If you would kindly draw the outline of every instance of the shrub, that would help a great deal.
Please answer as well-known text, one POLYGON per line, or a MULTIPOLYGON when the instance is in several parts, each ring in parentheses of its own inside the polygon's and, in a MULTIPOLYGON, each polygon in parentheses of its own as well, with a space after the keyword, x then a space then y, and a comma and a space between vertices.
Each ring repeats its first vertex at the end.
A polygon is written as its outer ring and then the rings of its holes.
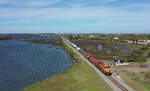
POLYGON ((146 75, 145 76, 144 75, 145 79, 150 79, 150 73, 148 72, 144 74, 146 75))

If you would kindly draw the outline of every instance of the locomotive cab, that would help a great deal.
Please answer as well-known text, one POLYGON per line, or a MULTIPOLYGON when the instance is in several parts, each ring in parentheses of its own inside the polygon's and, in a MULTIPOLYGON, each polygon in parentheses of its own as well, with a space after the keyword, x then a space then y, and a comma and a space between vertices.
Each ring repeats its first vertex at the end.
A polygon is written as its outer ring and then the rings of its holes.
POLYGON ((113 75, 112 74, 112 71, 109 65, 105 65, 104 69, 106 73, 105 74, 109 76, 113 75))

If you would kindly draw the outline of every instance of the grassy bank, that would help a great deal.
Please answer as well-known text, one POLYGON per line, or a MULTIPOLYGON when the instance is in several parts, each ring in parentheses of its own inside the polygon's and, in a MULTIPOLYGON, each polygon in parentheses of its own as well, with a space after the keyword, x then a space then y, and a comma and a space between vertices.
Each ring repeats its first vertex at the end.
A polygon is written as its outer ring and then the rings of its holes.
POLYGON ((94 70, 83 60, 70 48, 65 44, 63 42, 63 48, 71 55, 69 56, 73 57, 75 61, 76 60, 75 64, 72 67, 66 71, 62 73, 56 75, 52 77, 38 83, 29 87, 25 88, 22 90, 20 91, 112 91, 112 89, 96 74, 95 70, 94 70))

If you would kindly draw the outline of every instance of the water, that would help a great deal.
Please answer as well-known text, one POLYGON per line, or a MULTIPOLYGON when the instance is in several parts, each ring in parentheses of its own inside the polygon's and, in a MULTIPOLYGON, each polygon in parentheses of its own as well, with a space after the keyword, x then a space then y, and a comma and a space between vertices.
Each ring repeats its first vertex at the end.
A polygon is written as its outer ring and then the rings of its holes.
POLYGON ((100 44, 97 46, 99 51, 103 51, 101 50, 104 49, 107 53, 111 53, 111 50, 108 48, 103 48, 103 45, 101 44, 100 44))
MULTIPOLYGON (((117 50, 118 50, 125 53, 132 53, 133 51, 128 49, 122 48, 119 46, 118 46, 113 47, 117 50)), ((97 46, 99 51, 103 50, 102 49, 102 47, 109 55, 111 52, 110 48, 103 48, 103 45, 101 44, 100 44, 97 46)))
POLYGON ((37 36, 33 35, 35 36, 27 35, 29 36, 25 35, 9 35, 13 38, 11 39, 20 40, 50 40, 48 39, 55 40, 59 40, 59 37, 55 37, 43 36, 37 36))
POLYGON ((113 47, 117 50, 120 50, 122 48, 118 46, 113 47))
POLYGON ((109 55, 111 52, 110 48, 104 48, 104 49, 109 55))
POLYGON ((128 53, 132 53, 134 51, 126 49, 121 49, 122 52, 128 53))
POLYGON ((116 56, 111 56, 114 58, 119 58, 116 56))
POLYGON ((21 41, 17 40, 1 40, 0 43, 0 91, 16 91, 31 85, 35 83, 45 79, 53 75, 63 72, 69 67, 72 65, 72 61, 65 51, 64 51, 60 48, 51 45, 41 44, 34 44, 21 41))
POLYGON ((117 46, 113 47, 117 50, 118 50, 125 53, 132 53, 134 51, 127 49, 122 49, 121 47, 117 46))
POLYGON ((100 44, 97 46, 99 51, 101 51, 103 47, 102 44, 100 44))

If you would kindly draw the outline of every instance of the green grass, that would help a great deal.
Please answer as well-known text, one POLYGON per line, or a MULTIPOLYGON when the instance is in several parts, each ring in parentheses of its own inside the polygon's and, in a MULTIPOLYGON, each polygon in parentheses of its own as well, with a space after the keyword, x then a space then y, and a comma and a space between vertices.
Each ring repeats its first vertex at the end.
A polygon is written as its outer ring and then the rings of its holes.
POLYGON ((133 73, 125 71, 121 73, 123 74, 121 76, 124 81, 133 88, 137 91, 150 91, 150 82, 149 84, 147 80, 142 80, 138 78, 144 77, 145 73, 146 72, 133 73))
POLYGON ((148 58, 147 61, 150 62, 150 58, 148 58))
POLYGON ((150 83, 147 83, 143 81, 139 81, 138 84, 139 84, 145 88, 148 90, 146 91, 150 91, 150 83))
POLYGON ((104 80, 99 77, 95 71, 95 70, 90 67, 83 59, 79 58, 79 56, 71 49, 65 45, 64 44, 65 51, 66 49, 68 53, 72 53, 71 54, 74 59, 77 59, 77 61, 71 68, 64 72, 56 75, 52 77, 38 83, 29 87, 25 88, 22 90, 20 91, 112 91, 112 90, 104 81, 104 80))

